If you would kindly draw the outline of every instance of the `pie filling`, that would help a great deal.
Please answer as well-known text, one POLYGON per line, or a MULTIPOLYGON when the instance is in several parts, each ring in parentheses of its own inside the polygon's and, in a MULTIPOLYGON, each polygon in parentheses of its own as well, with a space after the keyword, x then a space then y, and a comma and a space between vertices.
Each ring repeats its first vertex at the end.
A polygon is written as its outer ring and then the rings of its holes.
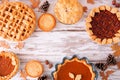
POLYGON ((106 38, 106 39, 115 37, 115 35, 120 28, 120 22, 117 17, 116 14, 114 14, 107 10, 101 10, 100 13, 95 13, 95 15, 96 16, 92 17, 92 21, 91 22, 92 28, 89 29, 92 30, 94 35, 95 35, 99 38, 102 39, 106 38))
POLYGON ((14 70, 15 66, 13 65, 12 64, 12 60, 8 57, 0 56, 0 76, 2 76, 3 77, 8 75, 12 73, 11 72, 14 70))
POLYGON ((89 69, 85 64, 75 61, 71 61, 73 62, 68 62, 63 66, 61 66, 61 67, 57 74, 57 79, 55 80, 72 80, 74 79, 70 78, 69 73, 72 73, 76 76, 80 74, 82 76, 81 80, 91 80, 92 76, 92 74, 89 69))

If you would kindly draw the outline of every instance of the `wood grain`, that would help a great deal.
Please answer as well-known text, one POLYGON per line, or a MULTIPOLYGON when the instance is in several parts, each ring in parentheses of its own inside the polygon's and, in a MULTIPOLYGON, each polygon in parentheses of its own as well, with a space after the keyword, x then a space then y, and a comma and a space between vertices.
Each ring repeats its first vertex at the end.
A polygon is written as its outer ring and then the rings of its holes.
MULTIPOLYGON (((96 7, 100 5, 105 5, 107 4, 111 6, 111 1, 113 0, 95 0, 95 4, 89 4, 88 5, 87 0, 79 0, 83 5, 88 7, 88 11, 85 13, 84 14, 82 18, 78 23, 71 25, 67 25, 63 24, 58 21, 57 22, 56 28, 54 28, 54 30, 50 32, 44 32, 39 29, 37 25, 36 28, 36 30, 34 32, 31 36, 31 37, 24 41, 23 42, 25 43, 23 49, 16 49, 15 46, 18 43, 6 40, 5 41, 9 44, 11 48, 10 49, 6 49, 2 47, 0 47, 0 51, 4 50, 9 51, 11 51, 17 54, 20 59, 21 63, 20 69, 24 69, 26 62, 33 59, 41 61, 44 66, 45 70, 44 74, 46 74, 50 77, 49 78, 48 80, 52 80, 51 73, 52 72, 55 70, 55 64, 60 63, 61 63, 63 58, 67 56, 69 58, 73 56, 73 55, 77 55, 82 58, 83 57, 87 57, 90 61, 91 62, 95 63, 101 61, 101 62, 105 61, 106 58, 108 54, 113 53, 113 52, 110 47, 110 45, 99 45, 93 42, 88 35, 85 30, 85 19, 92 8, 96 7), (51 69, 47 68, 49 67, 45 65, 45 60, 48 60, 53 63, 53 68, 51 69)), ((109 77, 109 80, 120 80, 120 70, 117 69, 116 66, 115 67, 111 67, 108 69, 112 69, 116 71, 109 77)), ((48 13, 54 14, 53 9, 55 4, 57 0, 48 0, 50 3, 51 4, 48 13)), ((20 78, 20 76, 19 71, 18 74, 10 80, 24 80, 20 78)), ((29 5, 31 5, 32 4, 28 1, 30 0, 9 0, 12 1, 20 1, 25 3, 29 5)), ((43 13, 38 12, 38 8, 34 9, 38 20, 39 16, 43 13)), ((29 77, 26 79, 31 80, 38 80, 29 77)), ((41 5, 45 0, 41 0, 41 5)), ((101 79, 99 75, 98 80, 102 80, 101 79)), ((3 38, 0 38, 0 40, 4 40, 3 38)))

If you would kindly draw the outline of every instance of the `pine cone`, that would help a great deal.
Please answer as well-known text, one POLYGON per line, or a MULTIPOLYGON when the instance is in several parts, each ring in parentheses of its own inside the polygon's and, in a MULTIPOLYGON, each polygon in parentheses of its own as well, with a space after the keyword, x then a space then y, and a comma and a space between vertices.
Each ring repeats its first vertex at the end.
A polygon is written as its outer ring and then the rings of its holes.
POLYGON ((41 5, 40 10, 41 8, 41 12, 47 12, 48 9, 50 5, 48 1, 47 1, 42 4, 44 5, 41 5))
POLYGON ((47 80, 47 76, 45 75, 43 76, 38 78, 38 80, 47 80))
POLYGON ((103 71, 105 71, 107 68, 108 67, 107 64, 103 63, 96 63, 95 66, 99 69, 103 71))
POLYGON ((110 54, 108 57, 106 63, 107 61, 107 65, 116 65, 117 63, 117 62, 114 56, 110 54))

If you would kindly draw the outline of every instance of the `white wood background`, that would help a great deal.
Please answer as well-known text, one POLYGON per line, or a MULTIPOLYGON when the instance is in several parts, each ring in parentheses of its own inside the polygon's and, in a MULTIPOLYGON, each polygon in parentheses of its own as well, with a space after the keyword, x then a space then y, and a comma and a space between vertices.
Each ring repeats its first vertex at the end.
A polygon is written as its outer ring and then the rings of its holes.
MULTIPOLYGON (((49 77, 49 79, 47 80, 52 80, 51 73, 51 72, 55 70, 55 64, 60 63, 61 63, 63 58, 67 56, 68 58, 72 57, 72 55, 77 55, 82 58, 83 57, 87 57, 90 61, 91 62, 96 63, 94 62, 104 61, 108 55, 108 54, 113 53, 113 52, 110 47, 110 45, 99 45, 93 42, 89 37, 85 30, 85 19, 92 8, 97 7, 101 5, 105 5, 106 4, 112 6, 111 1, 113 0, 95 0, 95 4, 89 4, 85 1, 87 0, 79 0, 82 4, 83 6, 87 6, 88 8, 88 10, 86 14, 85 12, 82 18, 78 23, 71 25, 67 25, 63 24, 58 21, 57 22, 56 28, 50 32, 44 32, 39 29, 37 25, 37 27, 33 34, 32 33, 31 37, 24 41, 23 41, 25 44, 23 49, 16 49, 14 48, 17 43, 18 42, 13 42, 5 40, 9 43, 11 49, 7 49, 0 47, 0 51, 4 50, 7 51, 11 51, 17 54, 20 59, 20 69, 23 69, 27 61, 35 59, 41 61, 44 66, 44 74, 48 75, 49 77), (51 69, 47 68, 49 67, 45 65, 45 60, 48 60, 53 63, 53 68, 51 69)), ((120 70, 118 70, 116 66, 108 68, 116 71, 110 76, 108 80, 120 80, 120 70)), ((48 12, 54 15, 53 9, 55 4, 57 0, 48 0, 50 3, 51 4, 49 9, 48 12)), ((23 80, 20 76, 19 71, 17 75, 10 80, 23 80)), ((30 0, 9 0, 12 1, 20 1, 25 3, 29 5, 31 5, 32 4, 28 1, 30 0)), ((34 9, 38 19, 41 14, 42 13, 38 12, 38 8, 34 9)), ((38 80, 28 77, 27 77, 27 80, 38 80)), ((47 0, 41 0, 41 4, 47 0)), ((101 80, 101 78, 99 75, 98 80, 101 80)), ((0 40, 4 40, 3 38, 0 38, 0 40)))

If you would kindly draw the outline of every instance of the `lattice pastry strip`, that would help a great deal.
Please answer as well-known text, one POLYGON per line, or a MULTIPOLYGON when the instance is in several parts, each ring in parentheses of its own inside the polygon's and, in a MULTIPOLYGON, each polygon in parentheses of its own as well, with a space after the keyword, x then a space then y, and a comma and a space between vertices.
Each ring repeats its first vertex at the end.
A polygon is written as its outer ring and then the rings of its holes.
POLYGON ((35 21, 36 17, 35 19, 35 14, 31 8, 30 8, 26 5, 20 2, 10 2, 0 5, 0 36, 4 37, 5 39, 9 39, 15 41, 20 41, 24 40, 29 37, 32 33, 34 31, 36 22, 35 21))

